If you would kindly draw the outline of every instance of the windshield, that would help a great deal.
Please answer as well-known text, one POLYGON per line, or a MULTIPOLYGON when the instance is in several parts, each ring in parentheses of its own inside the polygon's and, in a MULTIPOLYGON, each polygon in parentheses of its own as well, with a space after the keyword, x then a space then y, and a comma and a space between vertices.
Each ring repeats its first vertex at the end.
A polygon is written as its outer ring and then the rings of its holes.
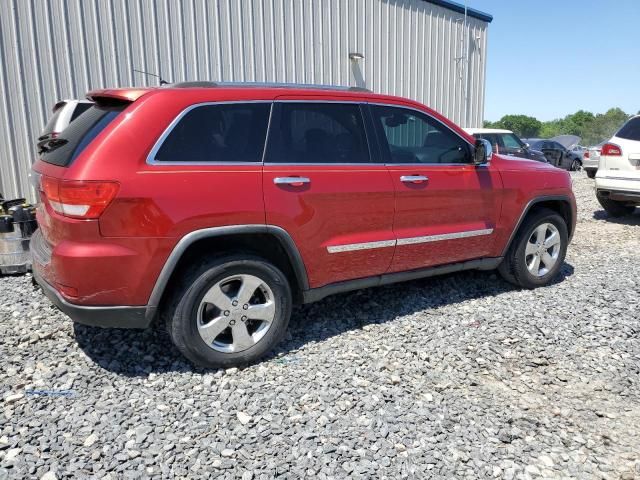
POLYGON ((125 107, 110 108, 94 106, 82 114, 61 133, 58 137, 45 142, 39 145, 41 158, 45 162, 60 166, 69 166, 75 159, 86 147, 125 107))

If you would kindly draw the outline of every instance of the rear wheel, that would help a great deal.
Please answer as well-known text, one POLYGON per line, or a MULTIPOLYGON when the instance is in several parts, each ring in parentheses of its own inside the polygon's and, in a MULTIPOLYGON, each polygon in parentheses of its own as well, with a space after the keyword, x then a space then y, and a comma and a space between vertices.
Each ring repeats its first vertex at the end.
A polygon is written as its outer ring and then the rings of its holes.
POLYGON ((196 364, 209 368, 239 366, 256 361, 275 346, 282 338, 289 322, 292 300, 290 287, 284 274, 273 265, 258 257, 234 256, 207 260, 200 266, 188 270, 182 277, 183 288, 177 293, 168 312, 167 327, 173 342, 183 355, 196 364))
POLYGON ((593 179, 595 178, 597 171, 597 170, 590 169, 586 170, 586 171, 588 178, 593 179))
POLYGON ((583 164, 579 161, 581 160, 574 159, 571 164, 570 170, 573 171, 578 171, 581 169, 582 165, 583 164))
POLYGON ((498 270, 505 280, 521 287, 530 289, 548 284, 556 277, 565 259, 568 242, 568 230, 565 220, 558 214, 548 209, 539 209, 531 214, 525 219, 498 270))
POLYGON ((632 205, 628 205, 622 202, 617 201, 604 197, 597 193, 597 198, 600 204, 608 214, 612 217, 621 217, 632 214, 636 208, 632 205))

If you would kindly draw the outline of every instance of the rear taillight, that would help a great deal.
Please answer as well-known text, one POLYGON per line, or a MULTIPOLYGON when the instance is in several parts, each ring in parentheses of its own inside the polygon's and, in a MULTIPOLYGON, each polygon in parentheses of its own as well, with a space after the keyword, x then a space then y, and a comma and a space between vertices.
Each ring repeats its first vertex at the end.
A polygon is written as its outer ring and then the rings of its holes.
POLYGON ((617 145, 611 143, 607 143, 602 147, 601 151, 601 155, 606 156, 621 156, 622 152, 621 148, 617 145))
POLYGON ((584 158, 589 158, 590 156, 589 152, 587 151, 585 151, 584 154, 584 158))
POLYGON ((43 176, 41 180, 41 192, 44 200, 48 202, 55 212, 68 217, 82 219, 94 219, 99 218, 118 192, 119 183, 110 181, 67 181, 43 176))

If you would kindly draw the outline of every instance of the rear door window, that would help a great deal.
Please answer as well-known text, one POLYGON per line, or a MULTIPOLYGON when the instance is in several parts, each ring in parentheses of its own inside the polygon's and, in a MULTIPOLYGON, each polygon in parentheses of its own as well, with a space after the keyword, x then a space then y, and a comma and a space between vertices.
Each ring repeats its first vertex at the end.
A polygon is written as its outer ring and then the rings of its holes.
POLYGON ((638 141, 640 141, 640 117, 636 117, 631 119, 625 123, 621 129, 617 132, 615 136, 621 138, 638 141))
POLYGON ((188 110, 173 127, 152 157, 153 161, 159 163, 189 163, 196 164, 217 162, 234 163, 261 162, 263 153, 271 105, 270 103, 223 103, 200 105, 188 110))
POLYGON ((93 106, 71 124, 57 137, 49 140, 40 145, 40 158, 44 161, 48 163, 60 166, 69 166, 97 135, 105 129, 124 109, 127 105, 115 107, 105 107, 93 106))
POLYGON ((316 163, 366 163, 370 161, 369 149, 360 106, 358 104, 286 102, 278 103, 278 112, 272 125, 267 162, 272 163, 312 164, 316 163))

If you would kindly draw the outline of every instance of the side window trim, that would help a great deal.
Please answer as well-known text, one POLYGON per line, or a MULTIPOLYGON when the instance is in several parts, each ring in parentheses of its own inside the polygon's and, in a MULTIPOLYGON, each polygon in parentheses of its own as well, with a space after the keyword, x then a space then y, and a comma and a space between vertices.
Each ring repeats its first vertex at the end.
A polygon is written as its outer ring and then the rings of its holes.
MULTIPOLYGON (((437 125, 442 127, 460 139, 467 145, 470 159, 473 153, 472 149, 474 145, 471 144, 468 140, 439 120, 425 111, 412 107, 404 105, 369 102, 368 105, 375 106, 397 108, 419 113, 420 114, 425 116, 431 120, 437 125)), ((388 158, 383 160, 385 165, 390 166, 411 166, 415 165, 430 166, 467 166, 472 163, 423 163, 419 162, 407 163, 397 163, 389 162, 388 158)), ((386 140, 386 135, 380 131, 382 127, 377 123, 373 117, 373 112, 371 112, 372 118, 378 139, 379 139, 381 155, 384 157, 388 157, 387 148, 384 148, 384 143, 386 140)))
POLYGON ((294 99, 290 100, 286 99, 276 99, 273 103, 267 135, 263 164, 271 166, 363 166, 379 164, 383 164, 379 150, 373 139, 370 130, 372 126, 368 123, 373 120, 368 117, 368 113, 366 110, 366 102, 355 100, 342 100, 294 99), (340 163, 334 162, 272 162, 266 161, 270 146, 273 141, 273 133, 272 126, 279 123, 281 116, 281 105, 290 103, 309 104, 331 104, 354 105, 358 107, 360 114, 369 156, 369 162, 344 162, 340 163))
POLYGON ((229 166, 240 165, 262 165, 264 160, 274 106, 274 100, 235 100, 233 101, 221 101, 203 102, 190 105, 181 111, 169 124, 158 138, 149 152, 146 158, 146 164, 154 166, 208 166, 225 165, 229 166), (199 162, 183 162, 159 161, 155 159, 158 152, 167 138, 184 116, 194 109, 199 107, 215 105, 224 105, 263 104, 265 103, 270 104, 270 109, 267 127, 267 131, 260 162, 227 162, 221 161, 199 162))

